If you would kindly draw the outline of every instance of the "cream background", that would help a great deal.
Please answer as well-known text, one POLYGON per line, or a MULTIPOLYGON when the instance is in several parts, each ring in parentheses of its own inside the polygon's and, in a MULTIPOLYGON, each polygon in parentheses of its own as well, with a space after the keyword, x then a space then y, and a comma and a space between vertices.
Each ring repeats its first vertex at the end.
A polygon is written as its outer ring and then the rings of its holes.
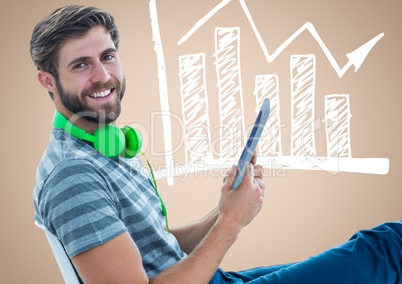
MULTIPOLYGON (((323 104, 323 95, 331 93, 349 93, 351 99, 352 157, 390 158, 390 172, 386 175, 376 175, 341 173, 337 175, 316 171, 287 171, 285 177, 266 177, 267 191, 264 207, 260 214, 243 232, 222 263, 223 268, 232 270, 301 260, 345 241, 357 230, 371 227, 383 222, 400 220, 402 215, 401 203, 401 122, 400 109, 402 102, 400 86, 402 40, 401 35, 402 20, 400 16, 402 4, 399 0, 379 1, 278 1, 248 0, 249 8, 270 52, 307 21, 312 22, 338 62, 342 67, 346 62, 345 55, 383 31, 385 35, 370 53, 357 73, 351 68, 340 80, 311 36, 306 32, 292 43, 286 51, 271 64, 266 62, 237 1, 233 1, 202 28, 191 41, 178 48, 176 42, 199 19, 221 1, 213 0, 172 0, 158 2, 161 31, 168 73, 171 111, 180 115, 177 56, 186 53, 205 52, 212 55, 214 26, 241 26, 242 70, 245 96, 252 93, 254 75, 258 73, 277 73, 281 80, 280 90, 284 110, 289 102, 288 63, 290 55, 296 53, 315 53, 317 58, 317 109, 323 104)), ((62 283, 62 278, 44 235, 33 223, 32 191, 34 186, 36 166, 47 144, 54 107, 46 92, 36 80, 36 72, 29 55, 29 40, 34 25, 43 17, 59 6, 74 3, 69 1, 38 0, 34 1, 8 1, 2 5, 2 34, 1 49, 2 71, 1 119, 2 123, 1 146, 3 152, 1 162, 1 255, 0 283, 62 283)), ((157 78, 156 61, 151 34, 148 1, 87 1, 75 1, 75 3, 97 6, 111 12, 115 17, 121 34, 120 53, 128 83, 119 123, 135 125, 149 132, 145 150, 154 167, 164 164, 164 158, 151 154, 151 141, 158 152, 163 151, 161 122, 157 120, 156 127, 151 125, 151 113, 160 110, 157 78)), ((167 205, 170 221, 174 225, 198 218, 212 209, 218 202, 222 177, 214 173, 207 174, 200 173, 187 177, 183 183, 180 177, 175 178, 175 187, 167 187, 165 179, 158 182, 167 205)), ((214 66, 211 59, 207 72, 209 79, 208 93, 211 98, 217 95, 214 66)), ((174 124, 174 144, 180 138, 180 129, 174 124)), ((174 157, 179 163, 183 162, 184 154, 180 152, 174 157)), ((253 120, 253 113, 247 112, 248 124, 253 120)), ((211 105, 211 112, 217 113, 217 105, 211 105)), ((290 140, 285 130, 283 140, 290 140)), ((320 145, 319 152, 326 152, 320 145)), ((252 107, 245 103, 246 110, 252 107)), ((317 110, 318 117, 324 115, 317 110)))

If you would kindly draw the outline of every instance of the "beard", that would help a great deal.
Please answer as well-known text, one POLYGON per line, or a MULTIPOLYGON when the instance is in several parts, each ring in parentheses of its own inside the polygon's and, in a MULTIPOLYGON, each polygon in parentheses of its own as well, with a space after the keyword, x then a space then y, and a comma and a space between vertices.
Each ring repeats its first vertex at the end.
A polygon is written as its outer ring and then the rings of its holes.
POLYGON ((108 124, 114 122, 119 116, 121 112, 121 101, 124 96, 126 88, 126 80, 124 76, 122 83, 115 81, 109 81, 105 83, 95 83, 87 89, 85 89, 79 94, 74 93, 67 90, 62 87, 59 78, 55 78, 56 86, 62 103, 65 108, 74 114, 89 121, 99 124, 108 124), (117 99, 113 102, 107 102, 98 110, 92 108, 85 100, 89 94, 97 92, 102 89, 114 89, 114 91, 118 93, 117 99))

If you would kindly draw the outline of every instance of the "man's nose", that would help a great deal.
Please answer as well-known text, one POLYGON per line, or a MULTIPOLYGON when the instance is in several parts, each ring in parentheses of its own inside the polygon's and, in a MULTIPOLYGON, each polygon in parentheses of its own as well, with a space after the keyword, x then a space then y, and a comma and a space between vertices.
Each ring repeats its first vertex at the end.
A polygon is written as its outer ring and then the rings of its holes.
POLYGON ((99 82, 106 83, 111 77, 108 71, 103 64, 99 62, 99 63, 94 64, 93 69, 92 75, 91 79, 93 83, 99 82))

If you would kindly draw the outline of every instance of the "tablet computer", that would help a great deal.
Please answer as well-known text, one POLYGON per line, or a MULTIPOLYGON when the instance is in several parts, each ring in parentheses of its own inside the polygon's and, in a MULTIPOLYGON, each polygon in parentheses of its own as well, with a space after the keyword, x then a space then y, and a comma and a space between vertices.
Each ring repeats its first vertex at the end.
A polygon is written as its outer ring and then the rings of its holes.
POLYGON ((268 98, 266 98, 263 103, 261 108, 259 112, 252 130, 245 146, 238 162, 237 169, 237 174, 234 181, 232 185, 232 189, 236 189, 240 184, 247 170, 247 168, 255 150, 269 116, 270 112, 270 102, 268 98))

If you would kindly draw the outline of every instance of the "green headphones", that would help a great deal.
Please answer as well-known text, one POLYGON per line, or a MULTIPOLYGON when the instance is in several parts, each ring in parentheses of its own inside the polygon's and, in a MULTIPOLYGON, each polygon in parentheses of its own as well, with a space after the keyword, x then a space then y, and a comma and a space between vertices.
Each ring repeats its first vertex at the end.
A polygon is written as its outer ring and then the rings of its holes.
POLYGON ((129 126, 126 126, 121 129, 111 124, 107 124, 102 126, 95 131, 93 135, 88 133, 84 130, 74 125, 58 111, 56 111, 53 118, 53 126, 56 128, 61 128, 73 136, 80 140, 83 140, 91 142, 96 150, 107 157, 112 158, 120 155, 126 158, 131 158, 135 156, 140 152, 142 144, 142 138, 138 131, 129 126))
MULTIPOLYGON (((138 131, 129 126, 126 126, 120 129, 113 125, 107 124, 102 126, 95 131, 93 135, 88 133, 84 130, 74 125, 58 111, 55 111, 53 119, 53 127, 63 129, 77 139, 91 142, 96 150, 107 157, 112 158, 120 155, 126 158, 132 158, 139 153, 145 155, 141 153, 142 139, 138 131)), ((155 190, 161 204, 161 209, 166 221, 166 225, 168 232, 171 232, 168 221, 166 207, 158 191, 156 180, 151 166, 148 160, 145 158, 149 167, 155 187, 155 190)))

